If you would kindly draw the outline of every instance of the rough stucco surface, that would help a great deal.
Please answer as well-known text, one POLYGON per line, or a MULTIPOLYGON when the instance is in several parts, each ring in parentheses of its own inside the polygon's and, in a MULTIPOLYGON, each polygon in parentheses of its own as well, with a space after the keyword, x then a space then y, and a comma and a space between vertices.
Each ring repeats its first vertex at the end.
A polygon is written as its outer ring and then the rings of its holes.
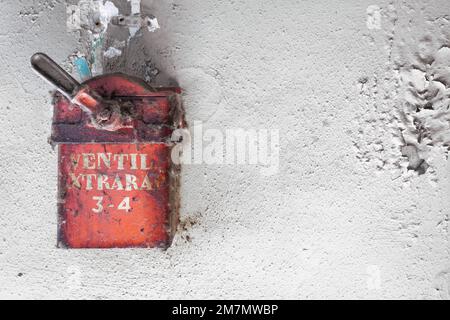
POLYGON ((267 177, 251 166, 184 166, 183 171, 182 196, 182 229, 170 250, 106 250, 72 251, 56 249, 56 207, 57 155, 47 143, 52 112, 48 85, 31 72, 28 58, 36 51, 48 52, 61 63, 80 45, 76 36, 66 32, 65 3, 57 0, 23 1, 1 0, 0 59, 2 64, 0 106, 0 204, 0 298, 293 298, 381 298, 448 299, 450 292, 450 271, 448 222, 450 203, 449 165, 444 156, 434 158, 432 170, 423 175, 399 173, 386 165, 393 156, 402 161, 400 149, 395 147, 389 156, 380 151, 392 147, 391 129, 384 129, 386 123, 396 124, 390 113, 402 102, 395 71, 406 65, 407 53, 421 47, 420 39, 428 34, 435 35, 449 26, 450 1, 282 1, 142 1, 159 19, 161 31, 143 34, 143 46, 162 72, 161 82, 174 78, 185 90, 184 99, 189 121, 203 120, 206 127, 223 129, 232 127, 280 128, 280 169, 277 175, 267 177), (381 8, 381 28, 368 28, 367 8, 372 5, 381 8), (370 147, 375 140, 381 140, 382 149, 370 147), (439 19, 444 26, 432 24, 439 19))

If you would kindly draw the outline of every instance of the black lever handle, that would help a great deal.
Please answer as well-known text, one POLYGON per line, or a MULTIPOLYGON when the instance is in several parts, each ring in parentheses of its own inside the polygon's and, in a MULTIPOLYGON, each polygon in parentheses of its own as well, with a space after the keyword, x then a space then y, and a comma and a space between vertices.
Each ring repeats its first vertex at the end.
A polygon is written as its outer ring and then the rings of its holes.
POLYGON ((50 83, 73 103, 77 105, 88 114, 94 127, 98 129, 109 131, 116 131, 124 127, 122 115, 120 111, 120 105, 117 103, 105 101, 94 91, 87 86, 82 86, 69 74, 64 70, 54 61, 50 57, 43 53, 36 53, 31 58, 31 64, 34 70, 50 83))
POLYGON ((80 84, 68 73, 64 70, 54 61, 50 57, 43 53, 35 53, 31 58, 31 64, 34 70, 50 83, 55 86, 58 91, 59 91, 69 99, 71 100, 75 97, 77 93, 80 88, 80 84))

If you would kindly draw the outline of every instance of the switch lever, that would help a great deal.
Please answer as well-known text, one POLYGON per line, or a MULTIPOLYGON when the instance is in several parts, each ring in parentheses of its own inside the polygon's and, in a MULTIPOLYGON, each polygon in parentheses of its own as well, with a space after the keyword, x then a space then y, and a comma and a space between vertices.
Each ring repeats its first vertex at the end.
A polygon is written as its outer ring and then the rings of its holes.
POLYGON ((68 73, 64 70, 54 61, 47 55, 43 53, 35 53, 31 58, 31 64, 34 70, 39 74, 46 80, 56 87, 58 91, 71 100, 75 97, 77 92, 80 88, 80 84, 68 73))

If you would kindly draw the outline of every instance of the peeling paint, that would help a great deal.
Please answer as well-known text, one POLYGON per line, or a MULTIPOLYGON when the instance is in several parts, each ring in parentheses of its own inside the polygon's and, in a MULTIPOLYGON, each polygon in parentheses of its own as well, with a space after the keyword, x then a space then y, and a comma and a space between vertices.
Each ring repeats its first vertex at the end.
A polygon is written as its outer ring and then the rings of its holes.
POLYGON ((154 32, 158 29, 160 29, 160 26, 156 17, 146 17, 147 27, 149 32, 154 32))
POLYGON ((131 2, 131 14, 133 15, 140 14, 141 12, 141 0, 128 0, 128 2, 131 2))
MULTIPOLYGON (((399 118, 402 124, 402 134, 406 144, 416 147, 419 160, 432 164, 439 153, 448 157, 450 148, 450 50, 447 46, 447 40, 439 40, 431 33, 421 38, 413 55, 408 56, 409 62, 399 67, 399 82, 401 86, 401 108, 399 112, 399 118)), ((410 168, 415 166, 410 160, 410 168)))
POLYGON ((368 29, 373 30, 377 30, 381 29, 381 18, 382 20, 381 14, 381 10, 379 6, 375 5, 371 5, 366 9, 367 15, 367 20, 366 24, 368 29))
MULTIPOLYGON (((135 16, 139 16, 141 12, 141 1, 139 0, 129 0, 127 1, 131 2, 131 14, 135 16)), ((130 34, 130 38, 134 37, 139 30, 140 30, 140 26, 130 26, 129 29, 130 34)))
POLYGON ((92 77, 91 71, 88 63, 85 57, 76 57, 73 63, 75 66, 82 82, 87 80, 92 77))
POLYGON ((118 49, 113 47, 109 47, 108 50, 105 51, 104 54, 105 57, 111 59, 119 56, 122 55, 122 51, 118 49))
POLYGON ((98 34, 105 33, 113 16, 119 15, 119 11, 112 1, 94 0, 80 0, 77 5, 71 5, 67 7, 67 22, 69 30, 82 29, 88 30, 94 34, 98 34))
POLYGON ((433 186, 438 181, 436 173, 436 163, 439 159, 449 156, 450 144, 450 50, 448 46, 450 36, 446 31, 450 25, 447 19, 429 19, 423 28, 419 29, 411 25, 407 28, 398 27, 398 13, 394 5, 383 8, 372 6, 367 10, 369 17, 367 22, 369 29, 377 29, 384 20, 385 36, 385 49, 388 68, 369 77, 365 76, 359 79, 357 87, 361 96, 373 109, 360 117, 359 137, 354 141, 358 158, 368 165, 376 166, 378 172, 385 170, 391 171, 394 179, 401 177, 407 187, 414 176, 425 175, 433 186), (389 104, 392 98, 394 105, 389 104))
POLYGON ((100 20, 104 28, 103 33, 107 31, 108 26, 112 18, 113 17, 118 15, 119 14, 119 10, 111 1, 107 1, 103 3, 103 1, 98 1, 96 4, 98 7, 99 20, 93 20, 96 25, 100 20))
POLYGON ((93 75, 99 75, 103 73, 103 48, 104 40, 103 36, 99 37, 93 37, 92 40, 90 56, 91 60, 90 60, 92 68, 92 71, 93 75))

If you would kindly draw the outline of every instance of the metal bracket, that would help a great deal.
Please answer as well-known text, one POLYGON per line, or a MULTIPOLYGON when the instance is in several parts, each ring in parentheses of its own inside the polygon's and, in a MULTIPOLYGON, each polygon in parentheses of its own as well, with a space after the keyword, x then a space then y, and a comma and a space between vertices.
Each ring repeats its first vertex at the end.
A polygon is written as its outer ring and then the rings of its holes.
POLYGON ((140 28, 147 27, 150 32, 154 32, 155 30, 160 28, 159 24, 156 17, 152 15, 140 16, 142 15, 133 15, 129 16, 123 15, 120 15, 112 17, 111 22, 113 25, 125 27, 131 27, 140 28))

